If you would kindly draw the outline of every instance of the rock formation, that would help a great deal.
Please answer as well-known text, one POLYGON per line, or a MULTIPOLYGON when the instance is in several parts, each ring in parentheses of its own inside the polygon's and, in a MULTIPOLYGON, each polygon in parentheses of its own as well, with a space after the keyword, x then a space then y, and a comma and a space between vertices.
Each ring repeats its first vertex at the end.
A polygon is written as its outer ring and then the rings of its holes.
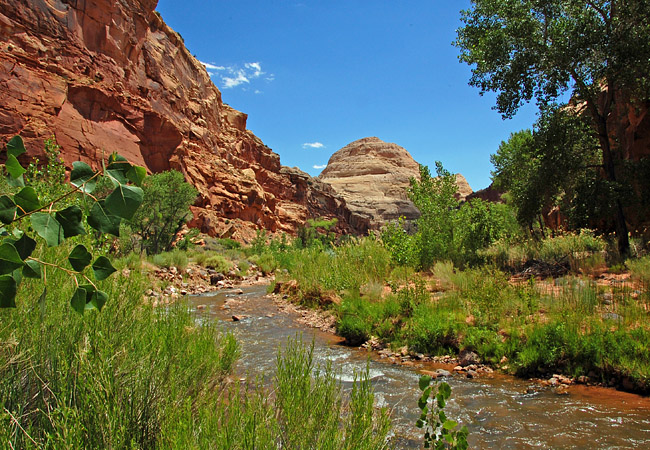
MULTIPOLYGON (((333 187, 336 192, 344 198, 354 217, 368 220, 371 228, 378 228, 383 224, 403 216, 410 222, 420 216, 419 212, 413 203, 408 199, 407 190, 411 178, 419 179, 419 165, 405 149, 393 143, 387 143, 376 137, 368 137, 353 142, 334 153, 319 178, 333 187)), ((472 191, 464 177, 457 173, 456 178, 459 189, 459 198, 464 200, 472 191)))
MULTIPOLYGON (((20 0, 0 0, 0 139, 5 142, 16 134, 23 135, 28 149, 26 160, 42 154, 44 140, 54 135, 67 165, 78 159, 97 165, 114 150, 153 173, 176 168, 199 190, 192 224, 213 235, 245 233, 257 227, 292 232, 309 217, 338 217, 340 231, 350 231, 350 212, 332 189, 301 172, 281 167, 278 156, 246 128, 247 116, 223 103, 220 92, 211 81, 204 67, 186 49, 180 36, 166 25, 155 9, 158 0, 20 0)), ((367 224, 356 218, 354 231, 363 232, 367 224)))

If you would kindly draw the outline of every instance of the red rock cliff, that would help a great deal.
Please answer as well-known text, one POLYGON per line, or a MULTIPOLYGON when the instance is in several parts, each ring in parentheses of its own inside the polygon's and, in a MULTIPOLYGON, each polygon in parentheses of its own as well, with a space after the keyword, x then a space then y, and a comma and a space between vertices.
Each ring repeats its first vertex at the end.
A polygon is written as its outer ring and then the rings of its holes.
MULTIPOLYGON (((349 231, 349 213, 343 200, 321 183, 312 183, 304 173, 297 178, 282 168, 278 155, 246 128, 247 116, 223 103, 220 92, 211 81, 205 69, 186 49, 180 36, 165 24, 155 9, 157 0, 0 0, 0 136, 4 142, 16 134, 22 134, 28 148, 27 160, 41 153, 44 140, 54 134, 66 163, 81 160, 96 164, 114 150, 153 173, 175 168, 198 188, 200 195, 194 208, 194 225, 214 235, 230 232, 261 227, 271 230, 293 231, 309 217, 338 217, 341 231, 349 231)), ((363 232, 364 224, 356 224, 356 231, 363 232)))

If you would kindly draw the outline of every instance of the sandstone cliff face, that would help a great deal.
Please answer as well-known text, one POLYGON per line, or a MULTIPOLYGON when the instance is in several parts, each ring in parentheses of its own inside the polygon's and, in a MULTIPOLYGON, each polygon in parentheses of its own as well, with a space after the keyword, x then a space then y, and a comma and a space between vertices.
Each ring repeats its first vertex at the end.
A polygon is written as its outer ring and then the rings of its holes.
MULTIPOLYGON (((402 216, 411 221, 419 217, 419 212, 413 203, 408 199, 407 192, 411 178, 419 179, 419 165, 405 149, 393 143, 387 143, 375 137, 368 137, 353 142, 333 154, 319 178, 332 186, 337 193, 343 197, 355 217, 366 218, 369 222, 371 228, 377 229, 384 223, 395 220, 402 216)), ((456 180, 459 187, 459 199, 464 200, 472 191, 464 177, 457 173, 456 180)))
POLYGON ((351 216, 344 203, 329 187, 283 170, 278 156, 245 127, 247 116, 223 103, 220 92, 212 83, 205 69, 186 49, 180 36, 168 27, 154 10, 158 0, 0 0, 0 138, 4 141, 21 133, 28 149, 27 160, 41 154, 44 140, 54 135, 62 150, 62 157, 68 165, 77 159, 96 165, 114 150, 153 173, 173 168, 180 171, 200 192, 195 208, 193 225, 213 235, 242 232, 256 227, 292 232, 309 217, 338 216, 340 231, 350 231, 346 217, 351 216))

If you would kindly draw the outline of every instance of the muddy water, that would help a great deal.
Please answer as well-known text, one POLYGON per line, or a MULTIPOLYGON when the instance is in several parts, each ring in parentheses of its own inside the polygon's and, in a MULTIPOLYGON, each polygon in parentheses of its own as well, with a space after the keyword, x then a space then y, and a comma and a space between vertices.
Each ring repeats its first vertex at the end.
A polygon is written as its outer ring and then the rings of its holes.
MULTIPOLYGON (((568 395, 557 395, 552 391, 526 381, 504 376, 495 375, 471 380, 454 375, 447 379, 452 388, 452 399, 446 409, 447 415, 468 426, 470 434, 469 439, 471 448, 525 449, 530 448, 554 449, 561 448, 614 449, 650 448, 650 399, 602 388, 571 387, 568 395)), ((344 388, 349 387, 355 373, 363 370, 369 365, 377 403, 390 409, 394 425, 395 445, 399 448, 418 448, 419 430, 412 425, 417 417, 417 391, 418 370, 436 368, 425 363, 412 367, 399 366, 360 350, 342 346, 337 338, 297 323, 295 313, 280 312, 271 299, 264 297, 266 286, 244 287, 244 294, 238 295, 233 291, 223 291, 211 296, 192 297, 191 301, 202 320, 219 320, 225 330, 233 331, 240 344, 242 353, 238 368, 241 372, 270 377, 274 371, 277 349, 286 343, 288 337, 301 333, 305 342, 314 339, 316 359, 321 362, 331 361, 338 371, 344 388), (248 316, 237 322, 232 321, 233 314, 248 316), (222 309, 227 302, 229 309, 222 309)))

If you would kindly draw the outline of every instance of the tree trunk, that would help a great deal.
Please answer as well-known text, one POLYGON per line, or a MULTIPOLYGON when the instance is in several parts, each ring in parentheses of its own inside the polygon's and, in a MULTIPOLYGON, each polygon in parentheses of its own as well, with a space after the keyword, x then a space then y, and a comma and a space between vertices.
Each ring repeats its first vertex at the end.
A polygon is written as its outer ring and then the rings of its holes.
MULTIPOLYGON (((607 117, 599 114, 598 117, 594 118, 597 122, 598 134, 599 140, 603 155, 603 166, 606 180, 616 183, 617 180, 615 168, 615 163, 608 133, 607 117)), ((621 199, 617 196, 614 203, 615 213, 615 230, 617 238, 618 248, 620 256, 625 257, 629 256, 630 250, 628 231, 622 204, 621 199)))

